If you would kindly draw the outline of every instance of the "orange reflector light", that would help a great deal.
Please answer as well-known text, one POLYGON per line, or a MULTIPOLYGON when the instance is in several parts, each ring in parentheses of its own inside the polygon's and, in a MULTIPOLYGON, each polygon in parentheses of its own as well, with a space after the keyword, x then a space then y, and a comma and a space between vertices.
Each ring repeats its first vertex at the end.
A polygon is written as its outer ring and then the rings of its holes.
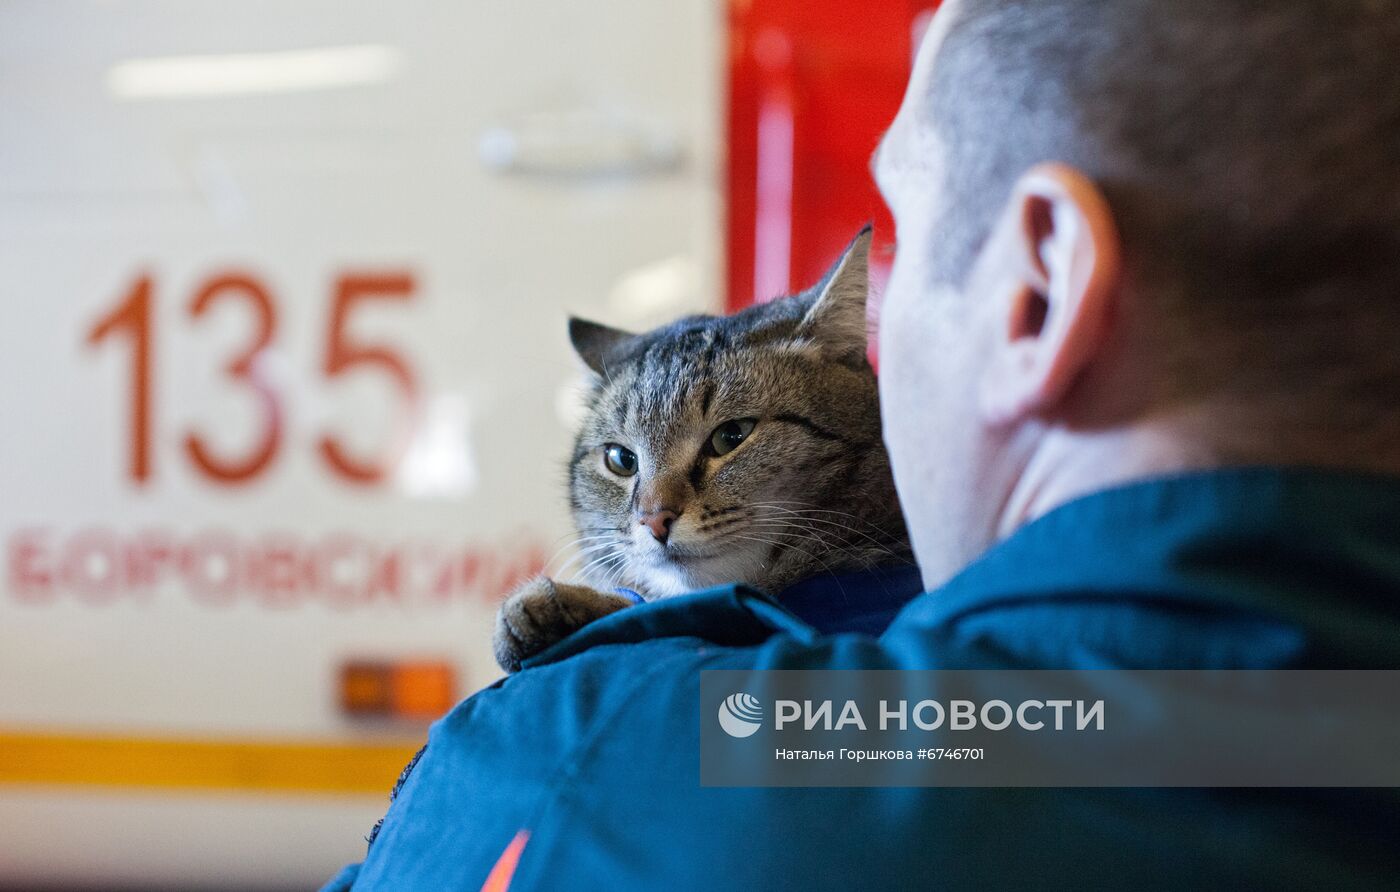
POLYGON ((340 704, 343 711, 352 717, 375 718, 393 718, 420 721, 431 721, 445 714, 457 701, 456 673, 452 665, 444 661, 375 661, 351 660, 342 664, 340 672, 340 704))

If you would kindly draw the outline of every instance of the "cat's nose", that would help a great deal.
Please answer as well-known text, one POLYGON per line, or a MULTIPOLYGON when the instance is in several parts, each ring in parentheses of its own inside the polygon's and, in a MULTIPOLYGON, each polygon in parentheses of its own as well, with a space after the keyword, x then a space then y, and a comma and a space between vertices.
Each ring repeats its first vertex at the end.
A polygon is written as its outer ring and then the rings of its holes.
POLYGON ((656 540, 664 544, 668 539, 672 527, 678 515, 671 510, 663 510, 646 513, 641 515, 638 522, 649 529, 656 540))

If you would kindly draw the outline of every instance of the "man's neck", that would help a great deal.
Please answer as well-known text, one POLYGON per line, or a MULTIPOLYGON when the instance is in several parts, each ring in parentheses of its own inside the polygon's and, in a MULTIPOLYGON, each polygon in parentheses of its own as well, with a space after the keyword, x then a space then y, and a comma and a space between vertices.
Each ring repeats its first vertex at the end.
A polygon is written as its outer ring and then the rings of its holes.
POLYGON ((1218 466, 1220 462, 1214 453, 1192 447, 1189 441, 1152 426, 1104 432, 1068 432, 1052 430, 1046 434, 1026 464, 1006 505, 998 526, 998 536, 1004 538, 1026 524, 1062 505, 1093 493, 1143 479, 1218 466))
POLYGON ((1304 466, 1400 475, 1400 450, 1395 442, 1336 431, 1267 423, 1242 407, 1233 407, 1162 414, 1134 426, 1097 431, 1050 429, 1043 433, 1023 468, 999 521, 998 535, 1003 538, 1025 524, 1077 498, 1139 480, 1216 468, 1252 465, 1304 466))

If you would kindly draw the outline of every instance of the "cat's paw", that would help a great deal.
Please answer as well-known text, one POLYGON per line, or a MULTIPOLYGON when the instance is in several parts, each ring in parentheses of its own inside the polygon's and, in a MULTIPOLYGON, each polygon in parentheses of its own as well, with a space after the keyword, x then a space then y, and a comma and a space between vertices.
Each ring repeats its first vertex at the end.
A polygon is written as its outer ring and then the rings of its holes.
POLYGON ((588 587, 559 583, 542 576, 524 583, 509 596, 498 612, 493 639, 493 648, 497 662, 506 673, 518 671, 523 660, 539 652, 593 621, 631 605, 632 601, 620 595, 600 592, 588 587))

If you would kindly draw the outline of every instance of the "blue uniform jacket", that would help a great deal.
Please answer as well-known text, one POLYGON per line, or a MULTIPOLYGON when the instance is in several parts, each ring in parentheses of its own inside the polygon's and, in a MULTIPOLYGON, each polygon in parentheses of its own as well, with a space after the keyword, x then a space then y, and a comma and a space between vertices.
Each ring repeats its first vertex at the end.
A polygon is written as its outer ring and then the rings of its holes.
POLYGON ((727 587, 631 608, 593 624, 461 704, 432 728, 425 751, 402 784, 363 864, 346 868, 326 888, 363 890, 762 889, 1046 888, 1400 888, 1400 796, 1391 789, 958 789, 710 788, 699 782, 699 678, 704 669, 1145 668, 1400 668, 1400 480, 1318 471, 1257 468, 1196 474, 1141 483, 1079 499, 1026 526, 937 591, 912 598, 878 638, 873 632, 903 599, 911 577, 896 571, 788 593, 786 607, 744 587, 727 587))

